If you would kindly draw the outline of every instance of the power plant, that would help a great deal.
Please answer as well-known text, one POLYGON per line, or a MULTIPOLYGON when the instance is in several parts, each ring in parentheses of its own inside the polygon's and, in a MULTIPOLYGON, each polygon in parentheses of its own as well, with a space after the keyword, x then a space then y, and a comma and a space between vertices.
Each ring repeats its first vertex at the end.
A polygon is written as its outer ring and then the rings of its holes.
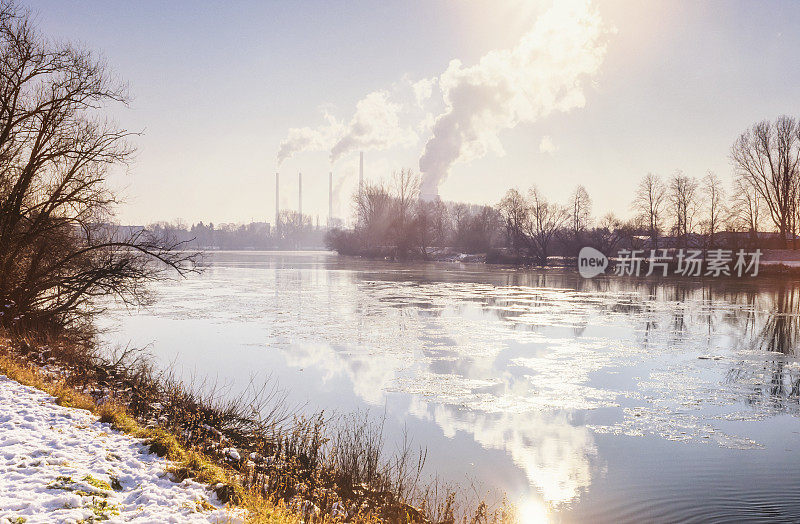
MULTIPOLYGON (((280 172, 275 172, 275 228, 279 233, 280 225, 280 172)), ((327 226, 332 227, 334 222, 333 197, 334 188, 333 185, 333 172, 329 171, 329 184, 328 211, 327 226)), ((302 172, 298 172, 298 205, 297 210, 301 224, 303 219, 303 204, 302 197, 303 193, 302 172)), ((360 194, 363 191, 364 183, 364 155, 361 151, 359 154, 359 171, 358 190, 360 194)), ((317 217, 317 225, 319 222, 319 217, 317 217)))

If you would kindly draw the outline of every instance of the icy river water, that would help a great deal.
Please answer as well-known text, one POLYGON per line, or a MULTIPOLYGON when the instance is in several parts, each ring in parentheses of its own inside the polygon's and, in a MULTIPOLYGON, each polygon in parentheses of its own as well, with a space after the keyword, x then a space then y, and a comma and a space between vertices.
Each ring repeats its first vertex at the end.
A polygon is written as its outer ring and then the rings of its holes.
POLYGON ((112 309, 102 320, 107 343, 147 346, 163 365, 172 364, 186 380, 224 383, 232 395, 255 380, 271 377, 287 392, 289 402, 310 412, 365 412, 385 419, 384 433, 390 441, 405 432, 415 444, 427 447, 427 471, 481 493, 494 490, 505 493, 535 521, 545 514, 551 522, 657 522, 800 521, 800 282, 757 279, 696 281, 599 278, 585 280, 572 271, 518 270, 474 264, 438 263, 397 264, 356 260, 321 252, 221 252, 206 255, 204 274, 158 284, 155 304, 143 310, 112 309))

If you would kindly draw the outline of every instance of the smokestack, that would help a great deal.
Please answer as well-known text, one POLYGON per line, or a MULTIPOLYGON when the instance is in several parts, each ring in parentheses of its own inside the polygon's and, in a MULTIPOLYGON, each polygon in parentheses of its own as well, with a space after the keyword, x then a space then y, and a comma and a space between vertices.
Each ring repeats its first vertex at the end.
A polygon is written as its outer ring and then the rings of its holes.
POLYGON ((359 173, 359 193, 360 195, 363 190, 363 186, 364 182, 363 178, 364 156, 363 151, 360 152, 359 173))
POLYGON ((298 173, 298 185, 299 189, 298 196, 298 212, 301 223, 302 225, 302 173, 298 173))
POLYGON ((329 229, 332 225, 333 197, 333 183, 332 172, 329 172, 329 204, 328 225, 329 229))
POLYGON ((279 231, 280 224, 279 215, 279 173, 276 172, 275 183, 275 225, 276 231, 279 231))

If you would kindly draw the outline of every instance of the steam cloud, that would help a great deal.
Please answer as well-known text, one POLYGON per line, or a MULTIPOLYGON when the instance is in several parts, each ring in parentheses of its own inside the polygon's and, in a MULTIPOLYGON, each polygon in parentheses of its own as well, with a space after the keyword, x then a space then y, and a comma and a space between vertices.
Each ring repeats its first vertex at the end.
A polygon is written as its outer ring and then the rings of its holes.
POLYGON ((447 108, 435 120, 432 136, 426 144, 420 162, 420 169, 423 175, 421 193, 429 197, 438 193, 438 185, 445 180, 454 162, 482 157, 489 151, 504 154, 498 135, 500 131, 513 128, 520 124, 533 122, 556 111, 568 111, 586 104, 581 80, 598 72, 605 54, 605 46, 601 41, 603 33, 600 15, 585 2, 570 4, 559 2, 538 18, 532 30, 525 35, 514 49, 490 51, 473 67, 464 67, 459 60, 453 60, 438 81, 447 108))
POLYGON ((339 122, 332 116, 326 114, 327 124, 315 128, 309 127, 290 129, 286 139, 281 142, 278 157, 279 165, 294 154, 303 151, 320 151, 330 149, 331 163, 335 162, 346 154, 357 150, 382 149, 404 144, 415 143, 418 138, 413 131, 400 127, 400 115, 403 108, 402 104, 392 102, 388 91, 381 90, 370 93, 357 103, 355 113, 347 125, 339 122))
POLYGON ((410 95, 395 102, 388 90, 374 91, 358 102, 351 120, 346 124, 326 114, 327 123, 317 127, 293 128, 281 144, 278 156, 279 164, 297 152, 308 150, 330 150, 331 163, 352 151, 385 148, 416 143, 418 136, 410 129, 431 130, 418 164, 422 175, 422 195, 430 197, 438 194, 438 187, 447 177, 454 164, 482 157, 489 152, 504 154, 499 133, 525 123, 532 123, 555 112, 565 112, 585 106, 584 86, 599 70, 606 52, 602 20, 588 0, 567 1, 557 0, 553 7, 538 17, 533 27, 512 50, 491 50, 475 65, 467 67, 455 58, 440 76, 407 85, 410 95), (405 128, 400 124, 403 117, 413 118, 420 108, 433 107, 415 126, 405 128), (434 89, 440 96, 437 101, 433 95, 434 89))
POLYGON ((335 137, 341 126, 332 115, 326 114, 325 117, 329 124, 315 128, 306 127, 302 128, 292 128, 288 130, 287 138, 281 142, 277 156, 277 163, 280 165, 294 154, 301 151, 310 150, 328 150, 335 139, 335 137))
POLYGON ((331 149, 331 161, 335 162, 344 155, 352 151, 368 149, 382 149, 406 143, 413 143, 418 139, 412 131, 401 128, 399 120, 399 116, 402 106, 389 101, 389 93, 385 91, 377 91, 368 95, 357 104, 356 111, 343 136, 338 139, 331 149))
POLYGON ((355 169, 345 169, 338 177, 334 185, 332 193, 333 200, 335 203, 338 214, 341 212, 340 206, 341 204, 341 193, 346 184, 355 177, 356 173, 355 169))

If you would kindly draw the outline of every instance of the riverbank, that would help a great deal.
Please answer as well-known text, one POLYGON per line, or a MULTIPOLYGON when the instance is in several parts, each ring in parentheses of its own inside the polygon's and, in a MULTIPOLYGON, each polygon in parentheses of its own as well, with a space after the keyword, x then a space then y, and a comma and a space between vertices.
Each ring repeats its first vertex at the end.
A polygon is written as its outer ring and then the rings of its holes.
MULTIPOLYGON (((426 260, 434 262, 465 263, 474 263, 505 266, 516 268, 549 268, 577 270, 577 258, 573 257, 554 256, 548 257, 547 265, 542 265, 540 261, 534 257, 528 257, 506 253, 498 250, 487 253, 466 254, 444 249, 431 252, 426 260)), ((764 249, 760 258, 757 276, 768 277, 800 277, 800 250, 780 249, 764 249)), ((647 274, 647 259, 649 251, 639 256, 643 258, 641 276, 647 274)), ((609 267, 605 270, 605 274, 612 274, 614 265, 618 260, 614 258, 609 261, 609 267)), ((670 274, 674 273, 677 267, 677 262, 673 260, 669 265, 670 274)), ((384 260, 392 260, 387 257, 377 257, 384 260)), ((366 256, 368 260, 374 257, 366 256)))
POLYGON ((149 452, 146 442, 116 430, 87 410, 57 405, 56 398, 42 391, 0 375, 0 478, 0 523, 30 522, 55 522, 132 521, 237 523, 245 521, 246 511, 224 505, 210 488, 188 478, 176 483, 171 474, 172 463, 149 452))
MULTIPOLYGON (((174 481, 207 486, 207 509, 239 508, 233 515, 251 522, 321 522, 327 520, 353 522, 451 522, 455 513, 485 515, 488 522, 513 522, 513 509, 504 505, 495 512, 487 510, 486 504, 464 504, 456 493, 437 484, 419 485, 419 473, 410 463, 416 456, 383 456, 381 439, 375 428, 354 417, 351 425, 334 429, 326 426, 330 421, 320 416, 310 420, 296 419, 280 427, 293 414, 284 412, 278 401, 270 407, 271 396, 255 398, 248 402, 219 402, 210 397, 201 398, 165 373, 154 371, 145 360, 126 354, 114 360, 101 358, 89 345, 62 338, 45 341, 0 339, 0 373, 26 386, 33 386, 51 395, 52 406, 84 410, 78 430, 96 426, 97 435, 114 430, 138 440, 138 445, 169 460, 166 470, 174 481), (405 501, 416 500, 418 507, 405 501)), ((63 476, 63 485, 84 492, 71 509, 88 511, 94 492, 86 490, 84 478, 90 476, 111 485, 109 473, 76 471, 70 474, 54 470, 56 481, 63 476)), ((60 444, 52 439, 43 441, 41 450, 82 453, 71 446, 78 440, 74 435, 60 444)), ((13 410, 11 396, 3 399, 5 410, 13 410)), ((129 503, 112 499, 115 507, 129 503)), ((10 439, 18 439, 12 426, 10 439)))
MULTIPOLYGON (((63 509, 76 511, 63 515, 63 522, 90 522, 113 518, 117 521, 138 521, 144 502, 151 502, 151 512, 159 517, 144 521, 184 522, 197 516, 200 522, 262 522, 276 524, 300 522, 302 517, 243 487, 234 470, 216 464, 203 453, 181 441, 179 436, 153 424, 141 425, 130 413, 128 407, 118 402, 122 395, 107 384, 99 390, 96 375, 101 366, 80 376, 75 373, 80 364, 85 368, 89 354, 71 354, 61 351, 38 362, 28 356, 31 349, 29 340, 14 340, 3 337, 0 341, 0 372, 2 376, 0 406, 3 434, 0 446, 23 446, 3 450, 6 460, 17 463, 14 470, 3 470, 4 487, 8 482, 10 494, 23 493, 20 504, 0 504, 1 516, 12 522, 53 522, 54 505, 63 501, 63 509), (11 472, 18 474, 20 466, 26 468, 39 479, 57 476, 46 484, 44 496, 36 483, 19 486, 9 481, 11 472), (40 433, 44 438, 27 454, 26 438, 40 433), (33 399, 39 409, 21 407, 16 398, 33 399), (84 514, 93 513, 87 517, 72 519, 73 514, 84 514), (115 442, 116 448, 103 447, 108 442, 115 442), (126 492, 124 478, 132 481, 126 492), (176 499, 187 503, 174 507, 176 499), (39 458, 57 456, 55 461, 39 458), (34 514, 31 521, 26 512, 34 514), (23 419, 15 419, 22 412, 23 419)), ((38 346, 39 354, 49 346, 38 346)))

